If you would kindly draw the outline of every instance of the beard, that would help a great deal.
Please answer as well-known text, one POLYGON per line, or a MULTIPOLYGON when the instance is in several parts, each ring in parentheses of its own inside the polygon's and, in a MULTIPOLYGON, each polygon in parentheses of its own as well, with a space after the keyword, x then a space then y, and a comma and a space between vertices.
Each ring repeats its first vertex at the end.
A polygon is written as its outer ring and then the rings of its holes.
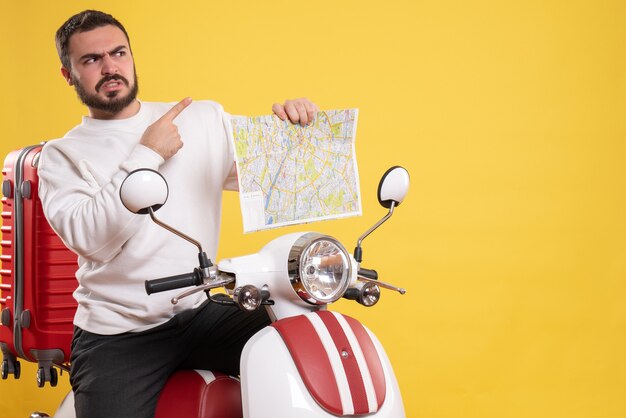
POLYGON ((122 111, 136 99, 138 92, 138 83, 136 71, 134 69, 134 82, 132 86, 126 78, 120 75, 112 75, 103 77, 96 85, 95 89, 97 94, 103 84, 110 81, 115 80, 123 82, 130 89, 125 96, 119 97, 120 92, 116 91, 111 92, 107 95, 107 99, 102 98, 96 94, 89 93, 77 80, 74 80, 74 86, 78 97, 87 107, 97 109, 114 115, 122 111))

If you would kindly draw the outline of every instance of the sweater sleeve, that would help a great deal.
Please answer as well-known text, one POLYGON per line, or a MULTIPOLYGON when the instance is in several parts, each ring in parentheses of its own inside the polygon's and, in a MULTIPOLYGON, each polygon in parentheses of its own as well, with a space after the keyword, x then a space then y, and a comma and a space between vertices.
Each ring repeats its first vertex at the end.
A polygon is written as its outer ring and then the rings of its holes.
POLYGON ((41 155, 39 169, 39 193, 45 215, 55 232, 60 236, 67 246, 81 256, 93 262, 107 262, 116 256, 121 250, 124 244, 135 234, 142 224, 143 218, 128 211, 123 205, 119 197, 119 189, 127 174, 133 170, 142 167, 156 169, 164 162, 160 155, 142 145, 136 145, 126 160, 119 164, 119 170, 112 175, 110 179, 95 179, 89 168, 89 162, 72 157, 60 147, 51 142, 44 147, 41 155))
POLYGON ((237 167, 235 163, 234 144, 233 130, 231 122, 231 115, 225 112, 222 112, 222 118, 227 142, 228 160, 228 164, 225 166, 229 167, 229 171, 226 176, 223 187, 224 190, 235 191, 239 190, 237 167))

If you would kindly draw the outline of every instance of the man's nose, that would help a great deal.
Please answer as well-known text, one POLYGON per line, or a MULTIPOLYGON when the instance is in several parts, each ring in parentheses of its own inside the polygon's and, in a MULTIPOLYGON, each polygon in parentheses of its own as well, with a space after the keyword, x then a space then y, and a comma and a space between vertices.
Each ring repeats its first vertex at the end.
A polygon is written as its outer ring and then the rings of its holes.
POLYGON ((117 66, 114 60, 107 54, 105 54, 102 59, 102 74, 104 75, 108 75, 115 74, 119 71, 118 70, 117 66))

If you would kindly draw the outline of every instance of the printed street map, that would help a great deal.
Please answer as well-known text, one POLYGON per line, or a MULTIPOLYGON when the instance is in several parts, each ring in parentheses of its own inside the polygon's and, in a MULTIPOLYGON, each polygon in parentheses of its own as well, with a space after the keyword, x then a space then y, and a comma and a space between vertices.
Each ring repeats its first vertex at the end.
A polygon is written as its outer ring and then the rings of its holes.
POLYGON ((358 174, 354 145, 358 114, 358 109, 347 109, 318 112, 313 123, 306 127, 282 121, 277 116, 236 117, 232 119, 235 152, 239 180, 240 200, 243 218, 244 232, 249 232, 289 225, 336 218, 361 215, 361 205, 358 174))

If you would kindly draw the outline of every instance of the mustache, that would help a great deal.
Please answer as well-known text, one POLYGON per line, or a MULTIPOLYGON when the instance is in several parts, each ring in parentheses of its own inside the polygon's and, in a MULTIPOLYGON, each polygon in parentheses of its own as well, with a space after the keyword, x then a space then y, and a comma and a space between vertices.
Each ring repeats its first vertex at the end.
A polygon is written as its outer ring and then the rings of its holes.
POLYGON ((116 74, 114 75, 109 75, 104 77, 96 84, 95 88, 96 92, 99 92, 100 88, 106 83, 110 81, 117 80, 122 81, 127 87, 131 87, 129 85, 129 81, 124 77, 120 75, 116 74))

